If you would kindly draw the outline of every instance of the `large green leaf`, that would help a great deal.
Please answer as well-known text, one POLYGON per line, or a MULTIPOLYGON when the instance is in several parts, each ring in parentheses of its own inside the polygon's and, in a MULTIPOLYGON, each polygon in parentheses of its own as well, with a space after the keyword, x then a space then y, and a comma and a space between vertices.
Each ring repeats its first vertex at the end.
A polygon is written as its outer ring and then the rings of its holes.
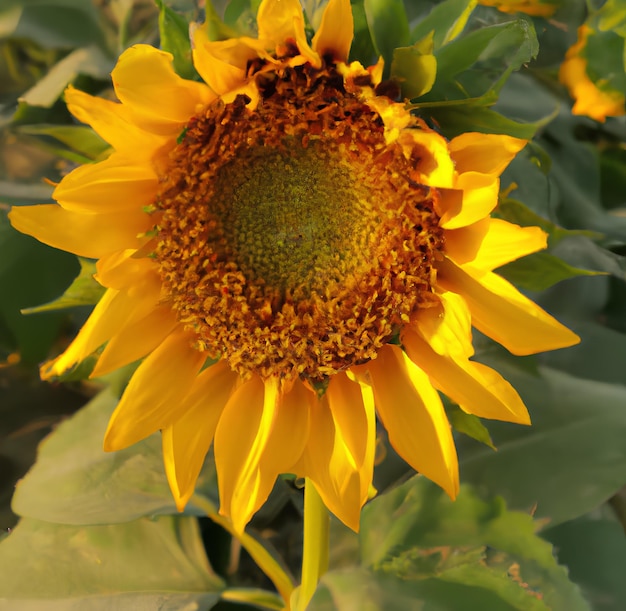
POLYGON ((182 15, 176 12, 161 0, 155 0, 159 10, 159 26, 160 40, 162 49, 172 54, 174 59, 173 63, 175 71, 181 76, 185 78, 193 78, 196 74, 192 59, 192 53, 189 32, 189 24, 187 19, 182 15))
POLYGON ((570 375, 545 367, 540 367, 538 376, 493 359, 489 364, 498 368, 520 393, 530 411, 533 423, 530 427, 493 422, 488 425, 497 452, 463 439, 459 440, 461 479, 476 486, 487 495, 501 494, 512 508, 528 510, 534 508, 536 516, 557 524, 584 514, 601 504, 626 483, 626 386, 598 382, 570 375))
MULTIPOLYGON (((117 402, 116 396, 109 390, 105 390, 80 411, 60 425, 40 446, 38 460, 31 470, 18 485, 13 500, 13 511, 19 515, 64 524, 82 525, 91 524, 110 524, 129 521, 148 515, 178 513, 166 480, 162 460, 160 435, 155 435, 129 448, 113 453, 104 453, 102 443, 109 418, 117 402)), ((198 492, 216 499, 215 473, 209 460, 198 483, 198 492)), ((189 505, 185 512, 202 516, 202 511, 189 505)))
POLYGON ((123 524, 96 526, 66 526, 24 518, 5 540, 0 543, 0 607, 17 611, 110 611, 173 611, 183 609, 210 609, 219 598, 223 583, 213 572, 206 559, 196 520, 192 517, 168 517, 145 519, 123 524))
POLYGON ((537 526, 529 514, 507 511, 501 498, 484 502, 466 487, 462 488, 455 502, 451 501, 440 488, 422 477, 417 476, 400 486, 383 494, 364 508, 361 525, 361 551, 363 564, 376 572, 400 577, 406 582, 413 581, 417 598, 449 605, 443 608, 481 608, 477 606, 461 606, 462 598, 451 597, 453 593, 483 601, 484 608, 531 610, 566 609, 571 610, 588 608, 576 587, 569 581, 565 570, 556 563, 550 546, 535 534, 537 526), (493 601, 487 605, 487 596, 493 601))

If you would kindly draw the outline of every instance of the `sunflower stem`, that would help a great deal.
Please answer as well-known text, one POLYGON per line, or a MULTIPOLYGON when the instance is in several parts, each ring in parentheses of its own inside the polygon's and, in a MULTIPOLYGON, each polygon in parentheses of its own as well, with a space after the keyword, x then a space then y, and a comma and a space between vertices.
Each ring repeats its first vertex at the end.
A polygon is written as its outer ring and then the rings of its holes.
POLYGON ((300 587, 295 590, 292 597, 292 611, 304 611, 311 599, 316 589, 321 576, 325 573, 328 567, 329 545, 329 514, 320 496, 312 482, 307 478, 305 482, 304 509, 304 533, 302 571, 302 579, 300 587))
POLYGON ((290 577, 268 550, 257 540, 246 532, 238 532, 233 526, 230 520, 220 515, 212 503, 200 495, 193 494, 191 501, 193 504, 202 509, 211 520, 222 527, 241 543, 242 547, 248 552, 256 564, 267 576, 271 580, 286 604, 285 611, 289 611, 289 602, 294 589, 294 585, 290 577))

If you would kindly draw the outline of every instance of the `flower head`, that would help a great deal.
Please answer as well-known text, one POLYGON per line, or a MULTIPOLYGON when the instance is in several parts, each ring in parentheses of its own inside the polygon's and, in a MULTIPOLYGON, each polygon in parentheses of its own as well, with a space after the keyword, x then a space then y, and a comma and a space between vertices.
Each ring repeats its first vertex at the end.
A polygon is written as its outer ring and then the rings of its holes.
POLYGON ((49 244, 99 261, 97 279, 108 289, 71 346, 42 370, 45 377, 57 376, 105 344, 93 375, 98 376, 143 357, 109 423, 104 449, 118 451, 161 429, 167 476, 179 509, 188 502, 209 446, 214 445, 222 512, 241 530, 265 500, 280 472, 309 477, 329 509, 355 530, 372 483, 376 414, 387 430, 391 444, 408 463, 454 496, 458 489, 458 465, 452 436, 438 390, 477 416, 528 424, 528 412, 514 389, 495 371, 472 360, 471 325, 520 355, 572 345, 579 339, 492 270, 547 245, 540 228, 524 228, 489 217, 497 203, 500 173, 526 142, 506 136, 468 133, 448 141, 382 92, 382 63, 368 68, 347 61, 352 33, 350 0, 330 0, 311 44, 307 41, 299 0, 263 0, 258 13, 258 37, 209 42, 202 27, 193 32, 194 63, 204 82, 185 81, 174 73, 170 54, 138 44, 123 53, 112 75, 119 104, 69 89, 66 94, 69 110, 107 140, 115 151, 104 161, 72 171, 55 189, 56 204, 13 209, 13 225, 49 244))
POLYGON ((585 115, 603 123, 610 116, 620 116, 626 114, 626 102, 624 94, 610 89, 601 89, 591 79, 587 73, 587 63, 584 54, 588 39, 593 33, 590 27, 584 24, 578 28, 577 42, 568 49, 565 59, 560 68, 559 79, 567 88, 575 101, 572 111, 574 115, 585 115))

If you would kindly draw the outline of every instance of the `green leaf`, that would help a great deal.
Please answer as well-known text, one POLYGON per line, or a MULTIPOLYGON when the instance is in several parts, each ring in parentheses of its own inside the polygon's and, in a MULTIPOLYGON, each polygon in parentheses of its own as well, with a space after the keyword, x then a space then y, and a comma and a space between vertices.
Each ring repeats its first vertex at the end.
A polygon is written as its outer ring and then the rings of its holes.
POLYGON ((79 258, 80 268, 79 274, 65 292, 58 298, 46 304, 34 307, 26 308, 22 310, 22 314, 31 314, 48 311, 52 311, 72 307, 89 305, 93 305, 97 303, 103 294, 105 290, 93 277, 96 271, 96 266, 94 262, 83 258, 79 258))
POLYGON ((145 519, 123 524, 88 526, 68 526, 24 518, 0 545, 0 568, 3 578, 0 582, 0 607, 10 603, 10 609, 17 611, 58 611, 70 609, 85 611, 154 611, 173 611, 185 608, 211 608, 219 598, 224 583, 213 572, 206 559, 197 523, 193 517, 167 517, 145 519))
POLYGON ((542 532, 542 536, 555 546, 560 562, 568 566, 571 579, 578 584, 596 611, 619 611, 626 608, 626 583, 624 579, 623 568, 626 564, 626 542, 622 526, 617 522, 604 519, 593 519, 584 518, 568 522, 542 532))
POLYGON ((625 43, 624 37, 612 30, 601 32, 595 32, 589 35, 581 55, 587 60, 587 74, 597 87, 603 91, 620 93, 624 95, 626 88, 625 43))
POLYGON ((197 75, 193 63, 191 46, 189 34, 189 23, 183 16, 173 10, 161 0, 155 0, 159 10, 159 29, 161 45, 162 49, 172 54, 174 59, 173 63, 175 71, 183 78, 192 79, 197 75))
POLYGON ((446 103, 422 101, 426 98, 430 98, 430 93, 422 97, 415 107, 426 111, 441 128, 442 133, 449 139, 469 131, 474 131, 485 133, 506 134, 514 137, 528 140, 532 139, 542 123, 524 123, 510 119, 487 107, 493 104, 496 98, 489 93, 482 98, 446 103))
MULTIPOLYGON (((351 568, 329 572, 324 575, 314 596, 308 607, 308 611, 351 611, 357 609, 371 611, 419 611, 426 609, 452 611, 458 609, 500 611, 510 611, 514 609, 538 611, 538 607, 532 605, 532 598, 524 595, 521 588, 509 581, 507 587, 513 587, 524 596, 524 607, 514 606, 506 603, 496 592, 483 587, 489 578, 490 570, 485 567, 473 575, 465 574, 466 580, 470 581, 471 585, 463 584, 461 576, 456 584, 453 579, 449 581, 435 579, 411 580, 401 579, 389 574, 364 569, 351 568), (472 583, 476 578, 479 583, 472 583)), ((493 586, 493 579, 488 585, 493 586)), ((545 606, 539 609, 545 610, 545 606)))
POLYGON ((99 23, 99 16, 93 3, 82 0, 25 0, 20 3, 16 2, 10 10, 12 17, 9 22, 13 29, 3 28, 3 35, 15 38, 36 40, 39 45, 46 48, 61 48, 68 49, 90 45, 95 43, 102 48, 105 47, 103 34, 99 23))
POLYGON ((0 259, 0 346, 10 351, 16 350, 20 352, 22 361, 28 364, 36 364, 45 358, 57 337, 64 318, 61 314, 49 313, 28 317, 21 315, 22 309, 54 298, 65 289, 79 271, 75 256, 47 247, 34 239, 18 232, 11 227, 5 214, 0 210, 0 251, 6 255, 0 259))
POLYGON ((395 80, 400 84, 403 97, 407 99, 418 98, 431 89, 435 80, 437 67, 436 60, 432 52, 432 34, 410 47, 398 47, 393 52, 393 59, 391 67, 391 78, 395 80))
POLYGON ((569 581, 565 570, 556 563, 550 546, 535 534, 537 526, 529 514, 507 511, 501 498, 488 501, 478 498, 468 487, 462 487, 456 500, 452 501, 436 485, 422 477, 417 477, 375 499, 363 509, 361 525, 362 562, 376 570, 389 572, 407 579, 422 579, 429 576, 432 580, 486 590, 508 604, 484 608, 521 609, 552 609, 585 610, 589 608, 575 586, 569 581))
POLYGON ((357 0, 352 4, 352 8, 354 23, 354 35, 350 51, 350 61, 360 61, 364 65, 370 65, 376 61, 376 55, 364 7, 364 0, 357 0))
POLYGON ((512 262, 498 269, 497 273, 521 288, 533 291, 541 291, 563 280, 584 275, 589 276, 606 274, 606 271, 592 271, 571 266, 561 259, 547 252, 534 253, 512 262))
POLYGON ((103 79, 107 78, 113 66, 113 61, 103 53, 99 47, 92 45, 90 46, 76 49, 59 62, 40 80, 34 86, 21 96, 20 101, 31 106, 50 107, 57 101, 69 83, 73 82, 79 74, 86 74, 95 78, 103 79))
MULTIPOLYGON (((178 514, 164 472, 160 435, 156 434, 129 448, 113 453, 104 453, 102 445, 109 418, 117 403, 117 397, 109 390, 105 390, 80 411, 64 422, 41 444, 37 462, 16 488, 12 506, 15 513, 22 516, 65 524, 78 525, 127 522, 146 515, 178 514)), ((211 461, 208 462, 198 482, 197 494, 217 499, 215 474, 211 461)), ((185 513, 200 515, 204 513, 190 504, 185 513)))
POLYGON ((364 0, 363 5, 371 37, 376 53, 384 58, 386 67, 390 67, 393 59, 394 48, 410 46, 410 36, 408 20, 402 0, 364 0))
POLYGON ((436 53, 438 68, 437 79, 431 92, 425 96, 427 101, 450 100, 481 97, 489 91, 498 92, 512 72, 537 55, 538 46, 535 32, 531 22, 525 19, 519 19, 501 24, 480 28, 441 47, 436 53))
POLYGON ((578 236, 583 236, 592 239, 598 239, 602 237, 602 234, 589 231, 575 230, 568 230, 558 226, 554 223, 539 215, 529 208, 522 202, 512 198, 505 196, 499 200, 498 206, 494 212, 494 216, 525 227, 531 226, 535 226, 539 227, 548 234, 550 246, 556 246, 563 238, 578 236))
POLYGON ((444 401, 446 414, 452 427, 457 431, 466 435, 495 450, 491 437, 488 430, 479 418, 471 414, 464 412, 459 406, 448 401, 444 401))
POLYGON ((597 507, 626 483, 626 409, 626 386, 598 382, 569 375, 547 367, 539 367, 540 375, 532 375, 501 360, 488 359, 480 358, 499 370, 520 394, 530 412, 533 424, 529 427, 493 422, 488 426, 497 449, 496 453, 470 440, 460 439, 458 443, 462 481, 472 484, 487 495, 501 494, 513 509, 535 509, 536 518, 546 518, 555 525, 582 515, 597 507))
POLYGON ((410 37, 412 41, 417 41, 422 39, 432 32, 435 35, 433 41, 435 50, 455 39, 461 32, 465 26, 470 15, 476 5, 476 0, 446 0, 434 6, 429 15, 418 23, 411 32, 410 37))
MULTIPOLYGON (((17 132, 37 136, 48 136, 62 143, 80 155, 84 159, 83 163, 99 159, 111 146, 108 144, 89 127, 81 125, 68 125, 39 124, 35 125, 22 125, 15 128, 17 132)), ((60 155, 63 151, 58 151, 60 155)))

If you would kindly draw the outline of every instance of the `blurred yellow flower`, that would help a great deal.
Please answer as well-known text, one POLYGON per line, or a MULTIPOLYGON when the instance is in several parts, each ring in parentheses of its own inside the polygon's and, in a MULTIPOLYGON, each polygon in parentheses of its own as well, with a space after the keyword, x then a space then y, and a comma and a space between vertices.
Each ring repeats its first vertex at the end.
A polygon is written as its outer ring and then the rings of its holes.
POLYGON ((529 414, 515 390, 495 371, 472 360, 472 325, 519 356, 576 344, 579 339, 492 270, 546 246, 546 235, 537 227, 524 228, 489 217, 498 200, 499 175, 526 142, 508 136, 468 133, 448 141, 380 89, 382 63, 368 68, 347 61, 354 26, 349 0, 330 0, 310 45, 299 0, 263 0, 258 13, 258 37, 211 42, 201 27, 193 32, 194 64, 204 82, 185 81, 173 72, 171 54, 141 44, 124 51, 111 75, 119 103, 96 98, 71 88, 65 94, 70 111, 109 142, 115 151, 105 161, 75 169, 55 189, 56 204, 14 208, 10 217, 16 228, 56 247, 97 260, 97 280, 108 289, 68 350, 41 370, 45 378, 57 377, 105 344, 93 374, 99 376, 143 357, 109 423, 104 449, 118 451, 161 429, 166 472, 179 509, 188 502, 208 449, 213 443, 222 511, 240 531, 264 502, 281 472, 310 478, 328 508, 351 528, 358 529, 360 512, 372 484, 377 413, 394 448, 409 464, 455 497, 458 490, 458 464, 452 435, 438 390, 476 416, 529 424, 529 414))
POLYGON ((478 0, 478 4, 494 7, 503 12, 508 13, 514 13, 519 12, 538 17, 547 17, 552 16, 561 5, 562 0, 478 0))
POLYGON ((588 37, 592 34, 592 30, 587 26, 583 24, 578 30, 577 42, 567 51, 565 59, 560 68, 559 75, 559 80, 566 86, 575 102, 572 110, 573 114, 588 116, 603 123, 610 116, 620 116, 626 114, 625 95, 617 91, 602 90, 590 79, 587 73, 587 63, 582 54, 585 48, 588 37))

